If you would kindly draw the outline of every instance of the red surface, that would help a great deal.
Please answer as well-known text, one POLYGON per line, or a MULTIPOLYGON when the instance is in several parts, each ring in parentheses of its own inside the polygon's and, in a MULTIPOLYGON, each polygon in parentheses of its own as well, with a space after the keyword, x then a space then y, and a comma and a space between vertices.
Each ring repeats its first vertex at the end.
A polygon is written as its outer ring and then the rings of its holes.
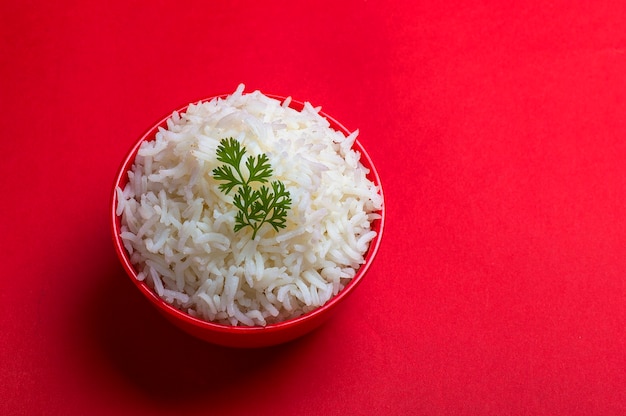
POLYGON ((2 286, 0 292, 0 414, 108 414, 403 415, 626 415, 626 2, 507 2, 377 2, 373 1, 264 3, 260 2, 61 2, 3 2, 0 9, 1 217, 2 286), (311 101, 352 129, 360 128, 360 139, 376 163, 384 186, 388 213, 383 244, 371 272, 335 317, 310 335, 281 347, 244 351, 211 346, 182 333, 159 315, 130 283, 115 255, 108 231, 108 200, 115 173, 128 149, 149 126, 167 112, 204 96, 232 92, 240 81, 254 89, 311 101))

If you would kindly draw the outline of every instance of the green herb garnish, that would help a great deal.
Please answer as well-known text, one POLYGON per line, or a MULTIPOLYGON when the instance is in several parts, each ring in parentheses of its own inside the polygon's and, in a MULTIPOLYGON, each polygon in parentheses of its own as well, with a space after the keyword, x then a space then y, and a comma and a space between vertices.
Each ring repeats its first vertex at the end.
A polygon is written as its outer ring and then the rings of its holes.
POLYGON ((248 175, 247 180, 240 166, 247 149, 232 137, 227 139, 222 139, 217 149, 217 160, 226 163, 212 170, 215 179, 226 182, 219 185, 219 189, 227 194, 236 187, 239 187, 236 194, 233 198, 233 205, 240 210, 236 213, 234 231, 236 232, 249 225, 253 230, 252 239, 256 237, 257 232, 264 223, 269 223, 277 232, 279 228, 285 228, 286 224, 287 211, 291 206, 290 192, 285 189, 285 185, 280 181, 276 180, 271 182, 269 187, 265 185, 255 188, 250 185, 255 182, 263 184, 268 182, 273 173, 267 155, 261 154, 256 157, 248 156, 245 161, 245 165, 248 175))

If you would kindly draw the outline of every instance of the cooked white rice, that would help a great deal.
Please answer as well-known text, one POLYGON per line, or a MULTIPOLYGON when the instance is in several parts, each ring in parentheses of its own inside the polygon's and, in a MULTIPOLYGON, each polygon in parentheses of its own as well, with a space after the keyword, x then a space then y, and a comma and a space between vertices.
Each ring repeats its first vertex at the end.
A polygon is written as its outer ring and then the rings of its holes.
POLYGON ((289 99, 282 103, 259 92, 245 94, 241 84, 234 93, 228 97, 190 105, 185 113, 174 112, 167 122, 167 129, 161 128, 153 140, 142 143, 124 189, 117 188, 117 215, 121 215, 121 237, 141 280, 145 281, 165 301, 190 314, 205 320, 231 325, 263 326, 295 317, 321 306, 343 289, 363 262, 370 242, 376 235, 370 225, 383 203, 379 190, 366 176, 368 170, 359 162, 360 154, 351 149, 359 131, 347 136, 331 128, 328 121, 307 102, 301 112, 289 107, 289 99), (277 232, 267 223, 259 230, 254 241, 249 227, 233 232, 236 209, 232 204, 232 193, 224 195, 210 172, 222 162, 217 161, 216 150, 222 138, 234 137, 245 146, 248 155, 266 154, 274 171, 273 178, 282 181, 291 195, 292 202, 285 228, 277 232))

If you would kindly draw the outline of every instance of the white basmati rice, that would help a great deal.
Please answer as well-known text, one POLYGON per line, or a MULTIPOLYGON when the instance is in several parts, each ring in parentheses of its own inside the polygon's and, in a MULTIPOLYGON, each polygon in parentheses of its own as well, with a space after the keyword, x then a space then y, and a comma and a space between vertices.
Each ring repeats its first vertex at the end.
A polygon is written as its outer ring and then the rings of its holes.
POLYGON ((141 280, 145 281, 165 301, 193 316, 210 321, 232 325, 262 326, 299 316, 322 305, 339 292, 356 273, 376 232, 371 229, 371 222, 377 218, 383 202, 378 188, 366 177, 368 170, 359 162, 360 154, 351 148, 359 132, 347 136, 331 128, 328 121, 307 102, 301 112, 289 107, 290 99, 282 103, 257 91, 245 94, 241 84, 234 93, 225 98, 190 105, 185 113, 173 113, 154 138, 141 144, 124 189, 117 189, 117 213, 122 219, 121 237, 141 280), (246 147, 248 155, 266 154, 274 171, 273 179, 282 181, 291 195, 292 206, 288 213, 286 228, 276 232, 268 224, 262 227, 253 241, 249 227, 233 232, 236 209, 232 204, 232 194, 224 195, 210 172, 221 163, 216 160, 216 150, 221 139, 233 136, 246 147))

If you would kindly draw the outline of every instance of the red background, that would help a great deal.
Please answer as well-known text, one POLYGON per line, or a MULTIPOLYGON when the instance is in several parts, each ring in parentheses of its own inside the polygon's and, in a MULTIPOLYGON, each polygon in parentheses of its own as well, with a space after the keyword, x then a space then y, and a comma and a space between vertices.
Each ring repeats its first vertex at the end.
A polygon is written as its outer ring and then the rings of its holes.
POLYGON ((3 2, 0 6, 0 173, 1 177, 0 414, 107 414, 404 415, 617 415, 626 413, 626 60, 626 2, 530 2, 511 7, 495 1, 399 2, 363 1, 243 2, 72 1, 3 2), (260 350, 233 350, 202 343, 177 330, 156 313, 128 280, 114 254, 107 223, 108 205, 115 173, 126 152, 146 129, 172 110, 204 96, 232 92, 241 81, 254 90, 311 101, 351 129, 360 128, 360 139, 377 165, 384 186, 388 216, 382 248, 368 276, 336 316, 319 330, 290 344, 260 350))

